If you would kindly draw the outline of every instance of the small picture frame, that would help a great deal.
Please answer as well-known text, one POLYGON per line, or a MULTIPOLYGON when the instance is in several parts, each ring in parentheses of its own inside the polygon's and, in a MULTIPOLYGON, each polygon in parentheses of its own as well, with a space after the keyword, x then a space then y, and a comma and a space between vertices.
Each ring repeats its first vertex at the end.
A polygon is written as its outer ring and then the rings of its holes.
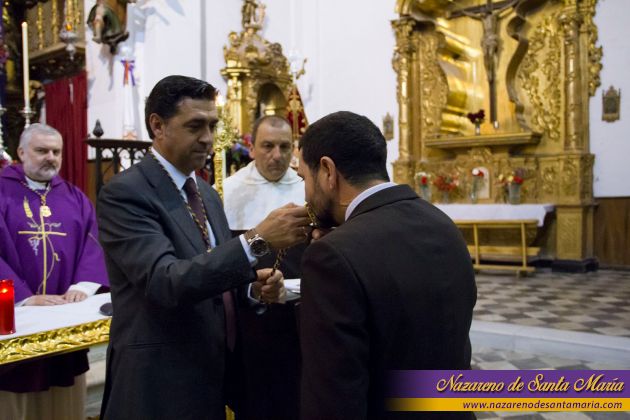
POLYGON ((606 92, 602 93, 602 104, 603 108, 602 113, 602 121, 612 122, 620 119, 620 95, 621 97, 620 89, 615 89, 612 85, 606 92))
POLYGON ((394 137, 394 123, 393 118, 388 112, 383 118, 383 122, 382 131, 384 138, 389 141, 393 139, 394 137))

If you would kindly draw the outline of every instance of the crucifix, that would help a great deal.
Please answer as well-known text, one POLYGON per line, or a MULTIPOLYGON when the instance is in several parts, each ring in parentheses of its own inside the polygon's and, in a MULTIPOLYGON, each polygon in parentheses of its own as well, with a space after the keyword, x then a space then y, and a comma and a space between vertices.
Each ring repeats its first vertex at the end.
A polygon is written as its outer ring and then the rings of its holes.
MULTIPOLYGON (((40 224, 38 225, 34 222, 28 201, 26 197, 24 197, 24 207, 26 215, 30 218, 33 223, 31 226, 37 228, 37 230, 29 231, 18 231, 18 235, 33 235, 28 239, 42 242, 43 264, 43 270, 42 293, 44 296, 46 293, 46 285, 48 276, 47 259, 47 242, 50 241, 50 236, 66 236, 66 233, 59 232, 55 232, 51 230, 47 230, 47 225, 43 219, 52 215, 49 207, 44 204, 40 208, 39 214, 40 218, 40 224)), ((51 242, 53 258, 53 266, 55 260, 59 261, 51 242)))
POLYGON ((459 10, 451 12, 449 16, 451 18, 466 16, 481 22, 483 27, 483 32, 481 44, 489 89, 490 115, 490 119, 494 127, 498 129, 497 106, 496 75, 499 59, 500 40, 499 33, 499 20, 510 11, 519 0, 505 0, 494 3, 492 0, 486 0, 486 4, 459 10))

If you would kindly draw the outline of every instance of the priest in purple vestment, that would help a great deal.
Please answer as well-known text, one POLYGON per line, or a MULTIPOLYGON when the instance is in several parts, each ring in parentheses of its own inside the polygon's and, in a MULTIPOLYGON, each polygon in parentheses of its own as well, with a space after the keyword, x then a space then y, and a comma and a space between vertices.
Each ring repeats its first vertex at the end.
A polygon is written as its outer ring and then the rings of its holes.
MULTIPOLYGON (((43 124, 32 124, 21 134, 18 152, 22 164, 6 167, 0 174, 0 278, 14 280, 16 305, 61 305, 81 301, 94 294, 100 287, 108 285, 103 253, 97 238, 98 232, 94 209, 86 196, 77 188, 58 176, 62 160, 62 138, 58 130, 43 124)), ((88 369, 87 350, 67 354, 21 363, 0 366, 0 404, 19 418, 39 418, 51 416, 50 407, 62 408, 57 418, 84 418, 85 374, 88 369), (49 401, 40 406, 27 398, 31 395, 39 394, 38 401, 42 402, 41 391, 48 391, 55 401, 49 401), (69 391, 68 398, 60 396, 69 391), (58 399, 74 402, 69 404, 58 399)))

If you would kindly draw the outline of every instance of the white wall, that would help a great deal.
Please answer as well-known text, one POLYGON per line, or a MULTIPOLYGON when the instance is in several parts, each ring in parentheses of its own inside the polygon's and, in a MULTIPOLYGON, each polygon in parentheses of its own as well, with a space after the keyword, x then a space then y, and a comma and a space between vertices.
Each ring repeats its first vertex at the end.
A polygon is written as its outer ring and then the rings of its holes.
MULTIPOLYGON (((382 127, 382 118, 388 111, 397 121, 396 84, 395 74, 391 66, 394 42, 390 21, 395 18, 395 0, 371 2, 369 6, 362 0, 263 0, 267 12, 263 34, 270 42, 280 42, 287 57, 294 50, 307 59, 306 74, 298 82, 304 101, 307 117, 311 123, 329 113, 340 110, 350 110, 368 116, 377 126, 382 127)), ((224 67, 223 50, 229 31, 240 31, 242 2, 235 0, 140 0, 133 6, 129 6, 128 28, 132 36, 124 43, 133 51, 136 63, 136 126, 140 139, 149 139, 143 124, 143 101, 155 83, 168 74, 182 74, 206 79, 225 94, 226 85, 220 74, 220 69, 224 67)), ((108 138, 120 138, 122 134, 123 99, 122 90, 123 69, 120 54, 112 58, 104 47, 88 40, 86 49, 89 88, 88 109, 88 122, 90 130, 98 117, 108 138)), ((389 162, 396 160, 398 155, 397 138, 389 143, 389 162)), ((85 0, 86 11, 94 5, 95 0, 85 0)))
POLYGON ((611 197, 630 196, 630 131, 630 79, 627 75, 630 68, 630 43, 628 39, 628 29, 627 25, 630 18, 630 11, 627 0, 599 0, 595 20, 599 33, 599 45, 603 45, 603 68, 601 72, 601 85, 590 102, 590 136, 591 152, 595 155, 594 176, 594 196, 599 197, 611 197), (602 121, 602 93, 612 85, 616 88, 621 88, 621 105, 620 120, 611 123, 602 121))

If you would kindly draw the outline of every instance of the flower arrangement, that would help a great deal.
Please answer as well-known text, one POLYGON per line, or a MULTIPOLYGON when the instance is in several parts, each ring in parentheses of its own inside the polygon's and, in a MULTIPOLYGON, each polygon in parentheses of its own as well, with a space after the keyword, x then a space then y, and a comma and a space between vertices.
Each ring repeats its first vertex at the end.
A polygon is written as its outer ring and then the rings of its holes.
POLYGON ((479 125, 484 121, 485 117, 485 111, 481 108, 478 112, 474 113, 468 113, 467 116, 471 123, 475 125, 479 125))
POLYGON ((429 180, 430 176, 428 173, 421 171, 423 172, 417 172, 415 175, 415 179, 417 184, 421 187, 426 187, 430 185, 430 181, 429 180))
POLYGON ((507 186, 511 184, 521 185, 524 181, 525 171, 523 168, 517 168, 505 175, 504 174, 500 174, 497 179, 499 184, 503 186, 507 186))
POLYGON ((253 160, 250 156, 251 140, 251 134, 243 134, 240 138, 236 138, 233 142, 231 147, 227 153, 228 167, 231 168, 231 173, 235 172, 253 160))
POLYGON ((508 202, 511 204, 520 204, 520 190, 525 178, 525 169, 521 168, 516 168, 505 175, 501 173, 496 180, 502 189, 503 200, 508 202))
POLYGON ((415 174, 415 179, 416 183, 419 187, 420 196, 427 201, 431 201, 430 175, 426 172, 422 171, 415 174))
POLYGON ((471 173, 474 178, 472 179, 483 179, 484 177, 484 172, 478 168, 474 168, 471 173))
POLYGON ((444 174, 440 174, 434 179, 433 183, 439 191, 450 192, 458 188, 459 184, 459 181, 456 175, 444 174))

